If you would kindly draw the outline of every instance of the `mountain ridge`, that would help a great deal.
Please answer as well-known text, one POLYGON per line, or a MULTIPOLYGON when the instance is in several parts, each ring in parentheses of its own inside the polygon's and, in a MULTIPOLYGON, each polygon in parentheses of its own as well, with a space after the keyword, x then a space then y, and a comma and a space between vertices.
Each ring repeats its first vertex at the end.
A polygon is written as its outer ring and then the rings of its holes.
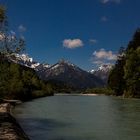
POLYGON ((39 63, 33 60, 34 59, 25 54, 20 54, 22 55, 17 54, 13 56, 15 57, 11 57, 10 60, 15 63, 17 63, 23 65, 27 67, 29 67, 35 70, 37 74, 40 78, 41 79, 45 81, 53 80, 54 81, 59 81, 64 83, 70 86, 75 88, 82 89, 94 87, 99 87, 104 85, 104 82, 99 78, 97 76, 90 73, 82 69, 76 65, 67 60, 61 59, 56 63, 54 65, 50 65, 47 63, 48 64, 39 63))
POLYGON ((44 72, 39 74, 41 79, 48 80, 56 80, 61 81, 67 83, 73 87, 81 88, 81 89, 93 87, 102 86, 104 83, 97 77, 93 75, 88 72, 83 70, 77 66, 72 63, 68 62, 70 61, 60 60, 62 61, 59 61, 55 64, 53 65, 45 71, 44 72))
POLYGON ((110 72, 113 67, 113 65, 111 64, 105 64, 101 65, 97 70, 92 69, 90 72, 92 74, 93 74, 101 79, 107 84, 108 78, 110 72))

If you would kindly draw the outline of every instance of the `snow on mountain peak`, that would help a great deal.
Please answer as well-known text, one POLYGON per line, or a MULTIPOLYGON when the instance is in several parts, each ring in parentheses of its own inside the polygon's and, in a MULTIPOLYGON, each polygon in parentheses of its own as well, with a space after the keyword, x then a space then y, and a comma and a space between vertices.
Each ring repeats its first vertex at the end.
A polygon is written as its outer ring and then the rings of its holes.
POLYGON ((89 72, 91 73, 98 77, 104 81, 107 82, 107 81, 109 74, 110 70, 112 69, 113 65, 109 64, 105 64, 101 65, 97 70, 94 70, 94 69, 89 72))
POLYGON ((105 72, 110 70, 111 68, 112 70, 113 65, 111 64, 105 64, 101 65, 97 68, 99 69, 93 69, 90 71, 88 72, 93 73, 99 71, 105 71, 105 72))
POLYGON ((110 64, 105 64, 101 65, 98 69, 98 70, 107 71, 111 69, 112 67, 112 65, 110 64))
POLYGON ((51 68, 53 70, 55 70, 56 68, 57 72, 59 68, 59 71, 64 72, 64 69, 66 66, 75 67, 75 65, 66 60, 62 59, 61 59, 57 62, 59 63, 54 64, 51 68))
POLYGON ((94 73, 95 71, 93 68, 90 72, 89 70, 90 73, 94 73))
POLYGON ((28 62, 33 62, 33 58, 31 58, 27 55, 29 54, 14 54, 17 59, 22 60, 25 62, 27 61, 28 62))

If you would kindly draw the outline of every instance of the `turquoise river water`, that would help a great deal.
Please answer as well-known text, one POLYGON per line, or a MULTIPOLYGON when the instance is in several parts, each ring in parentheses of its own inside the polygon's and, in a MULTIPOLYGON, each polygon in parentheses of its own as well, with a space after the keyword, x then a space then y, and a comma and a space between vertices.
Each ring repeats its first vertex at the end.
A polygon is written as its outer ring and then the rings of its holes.
POLYGON ((59 95, 54 95, 56 96, 42 98, 34 100, 33 101, 24 103, 16 107, 14 111, 14 114, 24 130, 27 134, 31 140, 140 140, 140 99, 123 99, 115 97, 103 96, 91 96, 59 95))

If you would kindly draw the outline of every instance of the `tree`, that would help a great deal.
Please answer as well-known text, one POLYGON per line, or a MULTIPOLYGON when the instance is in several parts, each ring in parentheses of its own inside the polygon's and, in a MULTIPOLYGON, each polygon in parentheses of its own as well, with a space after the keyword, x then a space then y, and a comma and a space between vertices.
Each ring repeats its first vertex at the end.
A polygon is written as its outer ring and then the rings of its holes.
POLYGON ((140 28, 138 28, 134 34, 133 39, 130 41, 126 50, 127 53, 130 51, 132 50, 130 49, 135 50, 139 47, 140 47, 140 28))
POLYGON ((113 90, 114 90, 116 95, 119 96, 123 94, 125 84, 124 75, 124 67, 123 69, 125 62, 125 48, 123 47, 121 47, 119 51, 118 58, 114 67, 111 71, 109 75, 108 82, 108 86, 113 90))
POLYGON ((0 31, 5 31, 7 26, 7 23, 9 22, 7 22, 6 9, 4 6, 0 5, 0 31))
POLYGON ((134 35, 132 40, 129 43, 126 49, 126 51, 124 51, 123 55, 119 55, 118 59, 115 65, 113 70, 111 72, 109 76, 108 84, 110 88, 114 90, 117 96, 118 95, 122 95, 122 94, 126 97, 140 97, 140 29, 137 29, 137 30, 134 35))
POLYGON ((9 33, 8 28, 7 20, 6 11, 5 7, 1 6, 0 7, 0 98, 17 99, 19 99, 24 101, 31 100, 29 99, 45 96, 54 94, 53 93, 53 91, 51 85, 44 83, 46 82, 41 81, 37 75, 34 70, 24 66, 11 62, 9 58, 14 57, 15 53, 20 53, 23 51, 25 46, 25 42, 23 38, 22 37, 18 37, 14 34, 9 33))
POLYGON ((135 97, 140 97, 140 47, 136 47, 138 48, 136 50, 132 50, 131 48, 131 52, 130 50, 128 55, 127 53, 127 58, 126 63, 124 67, 125 74, 124 75, 124 76, 126 83, 125 96, 130 97, 128 96, 135 97))
POLYGON ((3 54, 9 57, 11 56, 11 54, 15 53, 19 53, 23 51, 25 48, 25 41, 23 37, 21 36, 19 36, 19 37, 14 34, 9 32, 8 29, 8 23, 6 13, 6 8, 4 6, 0 5, 0 50, 1 54, 3 54))
POLYGON ((124 74, 124 78, 126 82, 126 87, 124 93, 125 96, 130 97, 128 96, 135 97, 140 97, 140 28, 138 28, 135 33, 132 40, 130 41, 126 50, 126 62, 124 68, 125 73, 124 74))

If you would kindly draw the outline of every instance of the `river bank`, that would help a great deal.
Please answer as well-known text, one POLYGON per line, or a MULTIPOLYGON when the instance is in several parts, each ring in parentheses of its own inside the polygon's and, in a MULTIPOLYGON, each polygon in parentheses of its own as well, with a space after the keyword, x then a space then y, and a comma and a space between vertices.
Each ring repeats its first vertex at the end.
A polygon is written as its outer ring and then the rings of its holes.
POLYGON ((79 93, 73 93, 75 94, 71 93, 73 94, 63 93, 58 93, 53 95, 58 96, 63 96, 61 95, 66 96, 98 96, 100 94, 90 93, 85 93, 87 94, 79 93))
POLYGON ((1 103, 0 106, 0 140, 29 140, 29 139, 20 126, 16 120, 12 115, 11 113, 11 109, 12 105, 11 107, 10 103, 1 103))

